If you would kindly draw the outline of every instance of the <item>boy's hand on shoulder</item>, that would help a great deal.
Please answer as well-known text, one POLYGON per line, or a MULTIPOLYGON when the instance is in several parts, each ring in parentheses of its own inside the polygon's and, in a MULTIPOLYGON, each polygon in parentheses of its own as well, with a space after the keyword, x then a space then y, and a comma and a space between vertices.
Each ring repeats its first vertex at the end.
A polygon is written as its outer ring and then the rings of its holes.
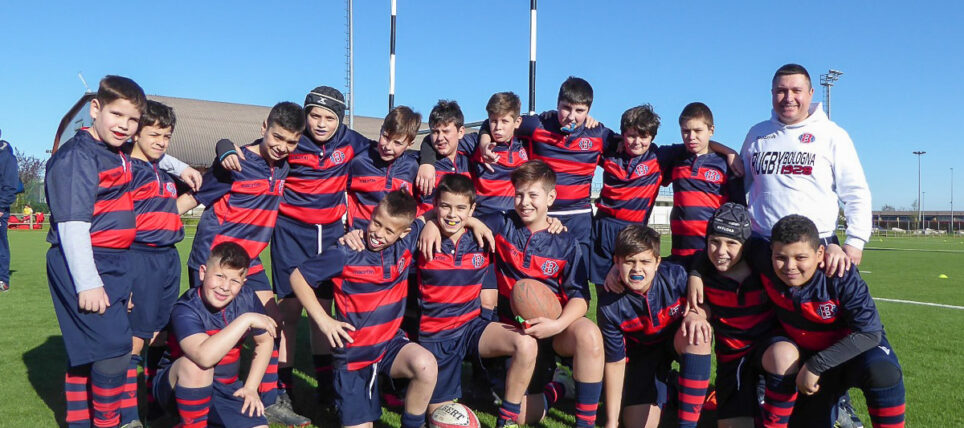
POLYGON ((836 275, 842 278, 848 269, 849 270, 852 262, 844 250, 838 244, 831 244, 826 247, 824 258, 820 266, 828 277, 836 275))
POLYGON ((499 162, 500 156, 493 151, 496 144, 491 138, 491 136, 485 133, 479 134, 479 142, 477 150, 481 156, 482 164, 489 172, 494 172, 494 168, 489 164, 499 162))
POLYGON ((555 320, 543 317, 539 317, 525 321, 530 326, 524 330, 524 333, 538 339, 542 339, 552 337, 562 332, 566 328, 559 320, 555 320))
POLYGON ((196 192, 200 189, 202 182, 202 174, 198 171, 191 167, 186 167, 180 175, 181 180, 185 183, 190 187, 192 191, 196 192))
POLYGON ((431 195, 434 190, 436 171, 433 165, 427 164, 419 166, 416 178, 416 185, 419 191, 424 195, 431 195))
POLYGON ((364 241, 364 231, 360 229, 355 229, 350 231, 338 239, 338 243, 342 245, 347 245, 351 249, 355 251, 363 251, 366 247, 364 241))
POLYGON ((425 260, 429 261, 433 260, 434 252, 441 251, 441 233, 434 221, 427 221, 418 239, 418 248, 425 260))
POLYGON ((745 173, 743 166, 743 161, 739 154, 734 153, 726 154, 726 158, 728 169, 732 172, 734 176, 739 177, 743 177, 745 173))
POLYGON ((591 116, 592 115, 587 115, 584 125, 586 128, 591 129, 598 127, 601 123, 591 116))
POLYGON ((704 315, 701 314, 696 311, 690 311, 684 318, 681 328, 683 336, 687 338, 687 342, 691 345, 697 345, 710 342, 712 334, 712 328, 704 315))
POLYGON ((221 162, 221 166, 227 170, 232 171, 240 172, 242 168, 241 165, 241 161, 246 160, 242 150, 234 143, 234 152, 224 157, 221 162))
POLYGON ((318 327, 327 338, 331 346, 335 348, 341 348, 349 343, 353 343, 353 340, 347 331, 355 331, 355 329, 350 323, 338 321, 330 317, 325 317, 317 322, 318 327))
POLYGON ((810 371, 805 363, 804 363, 797 375, 796 380, 796 384, 799 391, 804 394, 809 396, 818 392, 820 388, 819 384, 820 376, 815 374, 810 371))
POLYGON ((243 404, 240 412, 250 417, 262 416, 264 412, 264 406, 260 398, 260 395, 257 390, 242 387, 233 394, 234 397, 238 397, 243 399, 243 404))
POLYGON ((82 291, 78 293, 78 306, 81 311, 91 313, 103 314, 110 305, 109 298, 105 291, 103 286, 82 291))
POLYGON ((274 339, 277 335, 277 324, 275 320, 267 315, 253 312, 249 312, 242 315, 246 317, 250 329, 258 329, 265 330, 274 339))
POLYGON ((687 301, 685 310, 689 312, 697 309, 698 305, 703 304, 704 295, 703 294, 703 283, 702 278, 696 276, 690 275, 687 282, 687 301))
POLYGON ((477 243, 478 243, 490 251, 494 251, 495 247, 495 240, 492 231, 481 221, 473 217, 470 217, 466 220, 465 227, 471 230, 477 243))
POLYGON ((568 230, 566 226, 565 227, 561 221, 554 217, 546 217, 549 224, 547 231, 551 234, 558 234, 568 230))
POLYGON ((623 293, 626 289, 619 276, 618 268, 615 266, 613 266, 607 275, 603 285, 604 289, 610 293, 619 294, 623 293))

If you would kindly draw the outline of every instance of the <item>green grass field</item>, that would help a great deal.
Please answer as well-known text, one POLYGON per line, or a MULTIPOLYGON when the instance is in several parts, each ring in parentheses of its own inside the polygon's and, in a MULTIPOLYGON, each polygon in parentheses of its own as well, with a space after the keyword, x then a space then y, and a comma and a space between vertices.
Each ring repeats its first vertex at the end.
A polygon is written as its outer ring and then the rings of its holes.
MULTIPOLYGON (((9 231, 12 259, 12 291, 0 295, 0 314, 5 314, 0 336, 0 427, 49 427, 62 423, 64 412, 62 385, 65 361, 64 347, 53 311, 46 279, 45 254, 48 247, 43 231, 9 231)), ((879 301, 877 305, 886 328, 888 336, 902 363, 907 391, 907 427, 949 427, 964 426, 964 377, 957 372, 964 364, 964 337, 960 333, 964 320, 964 310, 879 301)), ((964 239, 941 237, 913 238, 875 238, 868 246, 861 269, 874 297, 964 306, 964 239)), ((299 355, 296 364, 296 391, 301 395, 295 402, 320 426, 336 426, 336 422, 309 401, 314 381, 308 374, 312 372, 308 355, 299 355)), ((542 425, 549 427, 570 426, 574 420, 562 405, 563 412, 554 410, 542 425)), ((474 403, 467 403, 477 410, 484 426, 494 426, 493 407, 474 403)), ((863 399, 859 391, 853 390, 854 403, 866 425, 870 426, 863 399)), ((377 426, 398 427, 398 413, 387 411, 377 426)), ((189 239, 180 245, 182 257, 186 256, 190 243, 189 239)), ((700 426, 716 426, 708 417, 700 426)))

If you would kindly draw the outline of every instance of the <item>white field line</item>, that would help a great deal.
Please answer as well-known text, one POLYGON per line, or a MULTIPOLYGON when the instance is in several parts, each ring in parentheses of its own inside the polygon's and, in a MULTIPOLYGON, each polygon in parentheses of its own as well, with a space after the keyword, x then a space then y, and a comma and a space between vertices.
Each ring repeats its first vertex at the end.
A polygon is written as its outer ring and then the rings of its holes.
POLYGON ((872 250, 895 251, 902 251, 925 252, 948 253, 964 253, 964 250, 952 250, 930 249, 902 248, 887 247, 865 247, 865 250, 872 250))
POLYGON ((888 302, 900 303, 920 305, 952 309, 960 310, 964 310, 964 306, 959 306, 942 304, 926 302, 922 302, 898 299, 878 298, 875 297, 874 300, 888 302))

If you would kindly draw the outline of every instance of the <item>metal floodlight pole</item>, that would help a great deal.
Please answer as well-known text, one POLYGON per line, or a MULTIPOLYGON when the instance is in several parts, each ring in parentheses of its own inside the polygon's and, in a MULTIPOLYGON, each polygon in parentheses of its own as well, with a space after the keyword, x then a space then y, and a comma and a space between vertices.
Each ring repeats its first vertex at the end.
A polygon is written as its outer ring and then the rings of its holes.
POLYGON ((530 0, 530 48, 529 71, 529 113, 533 115, 535 114, 535 84, 536 62, 536 48, 537 26, 537 0, 530 0))
POLYGON ((390 67, 389 71, 390 75, 389 100, 389 111, 394 108, 395 80, 395 63, 396 55, 395 51, 396 33, 396 12, 397 0, 391 0, 391 17, 390 40, 390 67))
POLYGON ((820 75, 820 83, 824 88, 824 98, 826 114, 830 119, 831 113, 831 88, 834 84, 844 73, 838 70, 829 69, 828 73, 820 75))
POLYGON ((954 214, 953 201, 954 191, 953 193, 954 175, 953 177, 954 168, 950 168, 951 177, 950 184, 950 196, 951 194, 950 201, 950 234, 953 235, 954 233, 954 214))
POLYGON ((918 159, 918 205, 918 215, 919 227, 922 227, 923 220, 922 207, 921 177, 921 156, 927 152, 923 151, 914 151, 913 154, 917 155, 918 159))

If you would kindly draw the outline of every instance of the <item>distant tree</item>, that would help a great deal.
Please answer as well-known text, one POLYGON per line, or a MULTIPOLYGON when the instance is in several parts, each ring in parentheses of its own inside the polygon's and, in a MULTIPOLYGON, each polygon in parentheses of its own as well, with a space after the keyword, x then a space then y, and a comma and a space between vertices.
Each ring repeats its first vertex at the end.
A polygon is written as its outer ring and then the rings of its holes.
POLYGON ((891 205, 887 204, 886 204, 881 207, 881 211, 888 212, 893 211, 897 211, 895 207, 891 205))
POLYGON ((19 177, 24 187, 24 192, 18 195, 14 206, 11 208, 12 212, 19 212, 25 204, 29 204, 36 211, 47 212, 47 205, 42 202, 42 190, 46 161, 31 155, 28 155, 15 148, 15 155, 17 159, 19 171, 19 177))

